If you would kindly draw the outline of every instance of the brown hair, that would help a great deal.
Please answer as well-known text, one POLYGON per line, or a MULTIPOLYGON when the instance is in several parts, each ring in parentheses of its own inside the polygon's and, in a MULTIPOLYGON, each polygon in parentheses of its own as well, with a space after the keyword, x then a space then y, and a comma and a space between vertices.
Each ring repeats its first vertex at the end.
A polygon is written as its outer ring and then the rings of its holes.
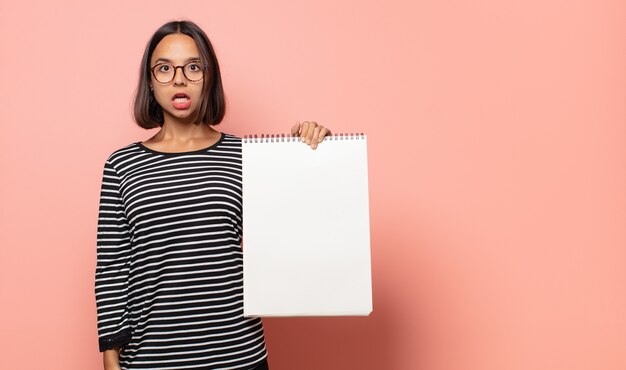
POLYGON ((144 52, 141 64, 138 86, 134 100, 134 119, 139 126, 146 129, 161 127, 164 122, 162 109, 156 100, 149 86, 151 79, 150 60, 154 50, 160 41, 167 35, 176 33, 188 35, 193 38, 200 53, 200 60, 208 66, 203 81, 200 105, 196 111, 193 121, 195 124, 204 123, 210 125, 218 125, 222 120, 225 113, 225 99, 218 62, 211 43, 204 31, 193 22, 184 20, 166 23, 155 32, 148 43, 144 52))

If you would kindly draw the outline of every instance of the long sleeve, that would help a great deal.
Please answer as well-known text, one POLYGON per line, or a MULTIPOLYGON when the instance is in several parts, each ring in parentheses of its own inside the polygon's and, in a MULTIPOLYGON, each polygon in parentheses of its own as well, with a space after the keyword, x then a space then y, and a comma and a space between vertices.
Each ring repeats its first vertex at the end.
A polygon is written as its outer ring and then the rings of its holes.
POLYGON ((103 173, 101 188, 98 218, 97 237, 97 260, 95 272, 95 290, 99 344, 99 352, 116 347, 122 347, 130 341, 131 337, 127 306, 128 296, 127 292, 131 246, 130 228, 126 218, 124 207, 120 193, 120 179, 109 158, 105 163, 103 173))

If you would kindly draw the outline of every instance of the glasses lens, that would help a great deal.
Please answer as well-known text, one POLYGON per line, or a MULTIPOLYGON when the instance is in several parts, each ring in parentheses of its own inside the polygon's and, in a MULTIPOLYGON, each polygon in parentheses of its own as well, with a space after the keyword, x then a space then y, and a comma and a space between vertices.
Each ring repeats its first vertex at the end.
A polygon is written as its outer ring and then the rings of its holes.
POLYGON ((192 62, 187 64, 186 64, 184 68, 184 73, 187 78, 191 81, 197 81, 203 78, 203 71, 202 66, 200 63, 196 62, 192 62))
POLYGON ((155 79, 160 82, 162 83, 166 83, 170 81, 174 76, 175 71, 173 66, 169 64, 161 64, 156 66, 157 67, 153 69, 155 79))

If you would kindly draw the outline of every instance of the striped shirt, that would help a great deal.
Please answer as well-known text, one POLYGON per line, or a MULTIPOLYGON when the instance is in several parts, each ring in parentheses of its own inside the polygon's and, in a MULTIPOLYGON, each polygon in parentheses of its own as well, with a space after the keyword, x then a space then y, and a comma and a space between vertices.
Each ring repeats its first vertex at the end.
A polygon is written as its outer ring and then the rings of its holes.
POLYGON ((223 132, 218 142, 208 148, 178 153, 158 152, 136 141, 114 151, 105 162, 100 195, 95 283, 99 345, 100 352, 119 346, 121 369, 253 369, 268 358, 261 318, 243 318, 242 189, 241 138, 223 132))

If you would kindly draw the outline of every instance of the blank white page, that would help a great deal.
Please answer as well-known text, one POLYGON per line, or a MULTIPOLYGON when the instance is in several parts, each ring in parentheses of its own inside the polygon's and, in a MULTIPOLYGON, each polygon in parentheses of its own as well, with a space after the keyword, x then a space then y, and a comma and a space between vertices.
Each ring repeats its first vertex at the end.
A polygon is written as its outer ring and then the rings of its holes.
POLYGON ((294 138, 264 140, 247 138, 242 139, 243 167, 243 257, 244 279, 244 316, 341 316, 345 315, 366 316, 372 312, 371 266, 369 221, 367 154, 367 140, 365 134, 351 135, 326 137, 315 150, 294 138))

